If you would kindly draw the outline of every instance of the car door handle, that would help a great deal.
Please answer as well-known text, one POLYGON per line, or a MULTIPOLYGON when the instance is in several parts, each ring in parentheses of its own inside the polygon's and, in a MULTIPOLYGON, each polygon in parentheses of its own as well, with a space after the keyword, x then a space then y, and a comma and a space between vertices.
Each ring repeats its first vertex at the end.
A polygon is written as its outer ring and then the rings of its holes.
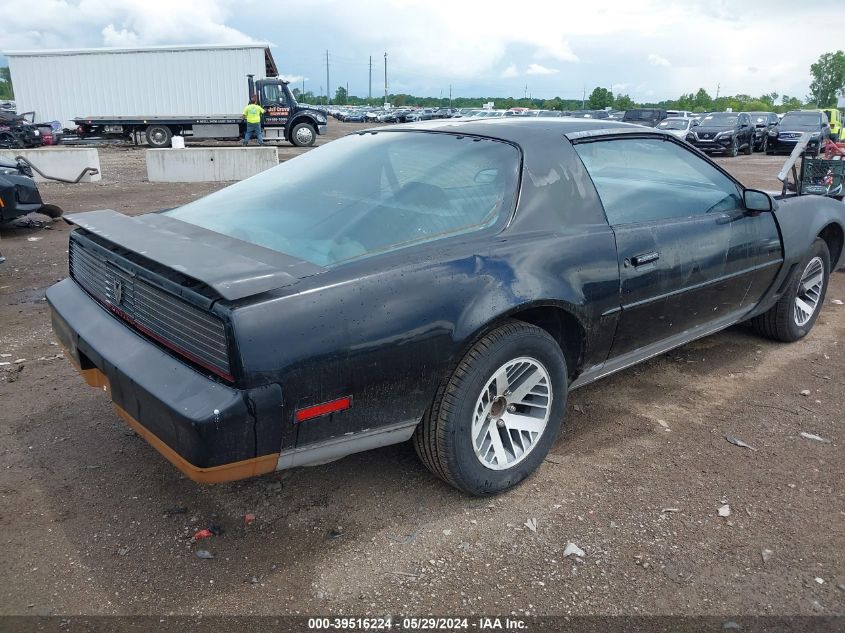
POLYGON ((650 252, 643 254, 637 255, 632 257, 630 261, 633 266, 636 267, 647 264, 652 263, 658 260, 660 256, 658 252, 650 252))

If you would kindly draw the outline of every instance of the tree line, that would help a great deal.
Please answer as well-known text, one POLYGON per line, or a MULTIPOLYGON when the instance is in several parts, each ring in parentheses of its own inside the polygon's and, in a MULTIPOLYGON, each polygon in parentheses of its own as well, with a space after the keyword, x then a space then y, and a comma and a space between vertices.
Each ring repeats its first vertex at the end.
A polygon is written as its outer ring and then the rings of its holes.
MULTIPOLYGON (((698 113, 717 111, 765 111, 782 112, 804 108, 836 107, 837 97, 845 97, 845 52, 840 50, 833 53, 824 53, 811 67, 812 81, 809 94, 804 99, 774 92, 755 97, 745 94, 713 97, 702 87, 696 93, 682 94, 678 99, 655 102, 636 103, 628 94, 615 94, 606 88, 596 87, 586 99, 566 99, 559 97, 543 99, 504 97, 465 97, 447 98, 421 97, 408 94, 389 94, 387 100, 394 106, 474 108, 481 108, 486 102, 494 102, 497 108, 506 109, 517 107, 566 111, 585 109, 596 110, 610 108, 617 110, 626 110, 637 107, 692 111, 698 113)), ((342 86, 336 90, 332 103, 336 105, 367 106, 381 106, 384 98, 368 99, 347 94, 346 88, 342 86)), ((293 92, 297 99, 307 103, 325 103, 326 97, 294 88, 293 92)))

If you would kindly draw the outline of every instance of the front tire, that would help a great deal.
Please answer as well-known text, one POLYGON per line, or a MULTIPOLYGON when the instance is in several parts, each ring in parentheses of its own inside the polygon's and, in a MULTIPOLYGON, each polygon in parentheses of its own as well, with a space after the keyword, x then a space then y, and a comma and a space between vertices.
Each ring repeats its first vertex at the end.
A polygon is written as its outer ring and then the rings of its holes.
POLYGON ((307 123, 299 123, 292 128, 290 138, 293 145, 300 147, 313 146, 316 139, 316 131, 313 126, 307 123))
POLYGON ((535 326, 519 321, 508 321, 484 336, 474 345, 439 389, 432 405, 415 431, 413 442, 420 459, 435 475, 466 493, 479 496, 498 494, 518 484, 536 470, 545 458, 558 435, 563 418, 568 385, 566 363, 560 346, 547 332, 535 326))
POLYGON ((728 156, 734 158, 738 156, 739 149, 739 145, 738 141, 735 136, 732 141, 731 146, 728 152, 728 156))
POLYGON ((744 151, 745 155, 752 155, 753 151, 753 144, 754 140, 753 135, 748 139, 748 144, 745 150, 744 151))
POLYGON ((784 342, 794 342, 806 336, 815 324, 824 302, 831 267, 829 250, 824 240, 817 238, 800 264, 796 268, 783 295, 777 303, 765 313, 752 319, 751 324, 758 333, 765 337, 784 342))

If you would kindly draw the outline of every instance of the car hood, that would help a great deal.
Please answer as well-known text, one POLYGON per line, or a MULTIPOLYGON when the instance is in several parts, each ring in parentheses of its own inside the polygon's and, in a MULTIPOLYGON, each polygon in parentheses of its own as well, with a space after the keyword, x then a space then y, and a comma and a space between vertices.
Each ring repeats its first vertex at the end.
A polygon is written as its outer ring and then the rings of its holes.
POLYGON ((700 125, 695 128, 697 133, 719 133, 736 130, 734 126, 710 126, 700 125))
POLYGON ((288 255, 258 246, 157 213, 131 217, 112 210, 99 210, 65 216, 66 221, 170 269, 207 285, 227 300, 236 300, 294 284, 301 279, 325 272, 324 268, 288 255))
POLYGON ((774 129, 780 132, 819 132, 822 130, 818 124, 813 125, 785 124, 787 125, 779 124, 774 129))

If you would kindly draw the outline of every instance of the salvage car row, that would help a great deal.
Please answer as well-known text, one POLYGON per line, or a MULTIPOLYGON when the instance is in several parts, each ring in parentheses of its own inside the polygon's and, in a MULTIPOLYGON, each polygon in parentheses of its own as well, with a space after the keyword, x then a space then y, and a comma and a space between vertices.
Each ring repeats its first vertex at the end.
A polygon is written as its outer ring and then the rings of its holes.
POLYGON ((806 149, 809 154, 819 155, 827 138, 835 140, 841 136, 841 115, 838 110, 795 110, 780 116, 773 112, 716 112, 698 115, 685 111, 669 111, 656 108, 639 108, 621 112, 605 110, 588 110, 566 111, 513 108, 509 110, 436 108, 398 108, 386 110, 370 108, 334 108, 328 113, 343 121, 378 123, 401 123, 451 118, 548 117, 565 117, 602 120, 617 120, 658 129, 687 142, 708 154, 719 153, 734 157, 741 153, 765 152, 770 155, 791 152, 805 132, 812 135, 806 149))

